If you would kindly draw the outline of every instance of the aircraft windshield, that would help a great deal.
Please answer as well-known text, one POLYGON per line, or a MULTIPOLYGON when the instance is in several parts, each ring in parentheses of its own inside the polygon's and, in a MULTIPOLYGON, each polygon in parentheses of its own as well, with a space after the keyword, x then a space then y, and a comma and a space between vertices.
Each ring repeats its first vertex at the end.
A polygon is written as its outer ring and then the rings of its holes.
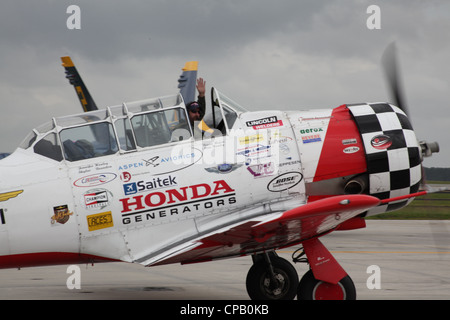
POLYGON ((137 101, 90 112, 64 117, 54 118, 52 122, 47 123, 33 130, 22 143, 19 147, 26 149, 32 147, 34 152, 57 161, 65 160, 70 161, 76 161, 104 156, 120 152, 126 152, 191 138, 192 132, 188 124, 186 111, 183 107, 183 100, 181 95, 174 95, 160 98, 137 101))
POLYGON ((126 106, 129 112, 136 113, 151 111, 162 108, 166 108, 179 105, 183 102, 181 95, 175 95, 173 96, 169 96, 158 98, 149 99, 131 102, 126 103, 126 106))
POLYGON ((90 123, 100 121, 104 121, 108 119, 109 116, 107 108, 102 110, 99 110, 81 114, 61 117, 55 119, 56 124, 61 127, 68 127, 90 123))
POLYGON ((211 89, 212 107, 212 113, 207 113, 204 118, 205 123, 210 127, 212 127, 220 131, 224 135, 228 134, 233 127, 240 114, 247 112, 247 110, 214 88, 211 89))
POLYGON ((220 102, 223 106, 227 106, 229 107, 238 114, 246 112, 248 112, 248 110, 237 103, 223 94, 216 90, 217 96, 220 102))
POLYGON ((93 158, 116 153, 118 148, 112 126, 110 123, 104 122, 65 129, 60 132, 60 136, 64 149, 64 154, 67 161, 76 161, 86 159, 93 158))
MULTIPOLYGON (((183 98, 179 95, 129 102, 99 110, 69 116, 54 118, 52 122, 47 123, 33 130, 22 143, 20 147, 27 150, 32 147, 34 152, 57 161, 66 160, 72 162, 109 155, 119 152, 124 153, 192 138, 193 132, 188 120, 188 115, 183 102, 183 98)), ((229 98, 213 88, 213 99, 212 118, 208 113, 204 119, 208 126, 226 134, 233 128, 240 114, 248 111, 229 98)))

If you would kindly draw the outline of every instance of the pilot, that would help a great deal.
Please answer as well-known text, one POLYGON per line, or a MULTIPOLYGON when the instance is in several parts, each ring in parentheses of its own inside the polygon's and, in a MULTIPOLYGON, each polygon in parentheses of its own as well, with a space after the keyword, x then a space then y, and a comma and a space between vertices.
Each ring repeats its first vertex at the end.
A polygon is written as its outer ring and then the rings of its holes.
POLYGON ((201 104, 199 102, 195 101, 188 103, 187 107, 189 118, 189 120, 192 127, 193 127, 195 122, 201 121, 202 117, 203 119, 204 111, 202 116, 201 104))
POLYGON ((205 100, 206 83, 202 77, 197 80, 198 100, 188 103, 186 107, 188 112, 189 121, 194 133, 194 139, 202 139, 205 135, 205 133, 208 138, 214 134, 214 130, 212 129, 202 120, 205 115, 206 109, 206 98, 205 100))
POLYGON ((198 99, 199 100, 188 103, 186 107, 187 107, 189 119, 191 126, 194 126, 194 122, 196 121, 200 121, 202 120, 205 114, 206 106, 205 91, 206 93, 206 82, 202 79, 204 78, 199 78, 198 80, 197 78, 197 83, 196 87, 198 92, 198 99))

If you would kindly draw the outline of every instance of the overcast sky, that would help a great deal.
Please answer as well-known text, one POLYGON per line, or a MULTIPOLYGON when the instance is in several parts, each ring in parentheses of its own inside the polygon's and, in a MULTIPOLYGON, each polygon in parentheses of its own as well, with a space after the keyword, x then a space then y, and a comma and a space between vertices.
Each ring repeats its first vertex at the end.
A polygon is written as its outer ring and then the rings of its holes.
POLYGON ((418 139, 439 142, 442 152, 425 160, 425 166, 450 167, 450 139, 449 135, 450 113, 450 1, 433 1, 406 0, 402 1, 348 0, 312 1, 294 0, 278 1, 260 0, 133 0, 123 1, 1 0, 0 7, 0 93, 3 101, 0 131, 0 152, 12 152, 32 128, 50 120, 54 116, 66 115, 82 111, 73 89, 65 78, 59 57, 67 55, 71 56, 98 106, 115 105, 123 102, 177 93, 177 80, 186 61, 199 60, 199 75, 205 78, 208 89, 213 86, 252 111, 266 109, 299 110, 335 107, 347 103, 391 101, 379 60, 389 43, 396 41, 406 98, 418 139), (66 23, 72 14, 65 13, 70 5, 78 5, 81 11, 80 30, 68 29, 66 23), (366 22, 371 16, 366 9, 371 5, 379 5, 381 29, 369 29, 366 22))

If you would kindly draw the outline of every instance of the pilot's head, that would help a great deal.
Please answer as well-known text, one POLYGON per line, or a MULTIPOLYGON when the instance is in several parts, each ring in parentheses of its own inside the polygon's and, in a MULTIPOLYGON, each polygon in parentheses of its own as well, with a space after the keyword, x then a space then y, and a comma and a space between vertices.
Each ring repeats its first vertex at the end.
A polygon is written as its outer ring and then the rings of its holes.
POLYGON ((195 102, 190 102, 187 106, 187 107, 189 118, 191 125, 195 124, 194 123, 194 121, 199 121, 201 120, 200 109, 198 102, 194 101, 195 102))

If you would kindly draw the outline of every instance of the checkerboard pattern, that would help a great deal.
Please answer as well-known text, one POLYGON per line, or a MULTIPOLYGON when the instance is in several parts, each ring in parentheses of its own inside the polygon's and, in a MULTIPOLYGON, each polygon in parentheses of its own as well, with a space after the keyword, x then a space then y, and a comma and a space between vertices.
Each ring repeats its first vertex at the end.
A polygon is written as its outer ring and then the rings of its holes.
MULTIPOLYGON (((353 115, 361 134, 366 154, 367 167, 369 176, 369 193, 381 199, 386 199, 417 192, 419 188, 422 174, 420 148, 411 124, 403 111, 397 107, 386 103, 347 105, 353 115)), ((380 206, 370 211, 367 215, 377 214, 398 209, 408 204, 413 199, 409 199, 380 206)))

